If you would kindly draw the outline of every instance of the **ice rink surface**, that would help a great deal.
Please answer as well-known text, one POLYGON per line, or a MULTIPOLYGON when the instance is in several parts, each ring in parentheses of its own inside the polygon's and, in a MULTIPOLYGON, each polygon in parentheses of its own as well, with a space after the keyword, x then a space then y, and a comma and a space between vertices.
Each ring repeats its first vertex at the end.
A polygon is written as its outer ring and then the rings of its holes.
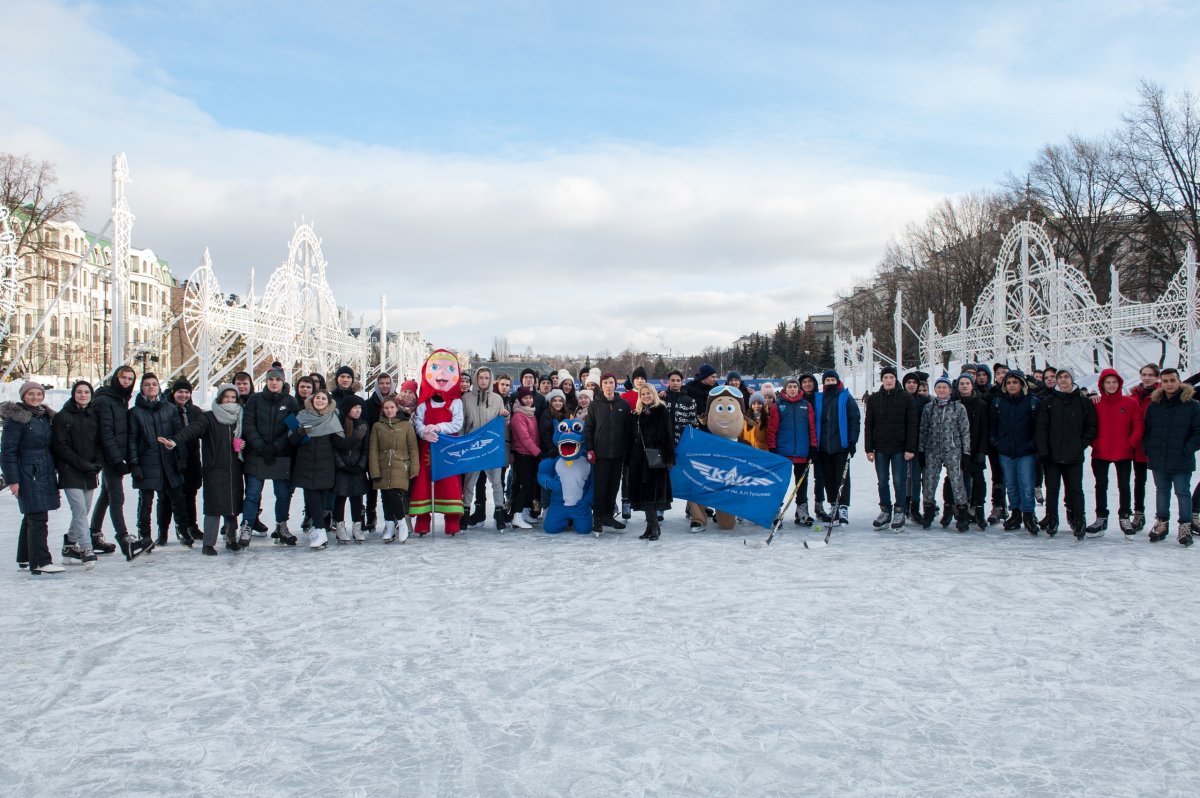
MULTIPOLYGON (((1113 524, 1105 538, 1077 543, 1065 532, 1052 540, 1019 532, 871 531, 877 504, 873 466, 856 457, 851 524, 824 550, 807 551, 790 521, 770 549, 746 548, 766 532, 747 523, 731 533, 690 534, 677 504, 657 544, 636 540, 642 525, 601 538, 486 529, 387 546, 378 540, 321 551, 276 548, 258 537, 249 552, 206 558, 173 542, 131 564, 109 555, 90 573, 73 566, 61 577, 33 577, 13 565, 18 514, 10 496, 0 499, 5 686, 0 733, 0 795, 616 796, 1193 796, 1200 794, 1197 590, 1200 547, 1124 540, 1113 524)), ((51 518, 54 559, 69 517, 65 508, 51 518)))

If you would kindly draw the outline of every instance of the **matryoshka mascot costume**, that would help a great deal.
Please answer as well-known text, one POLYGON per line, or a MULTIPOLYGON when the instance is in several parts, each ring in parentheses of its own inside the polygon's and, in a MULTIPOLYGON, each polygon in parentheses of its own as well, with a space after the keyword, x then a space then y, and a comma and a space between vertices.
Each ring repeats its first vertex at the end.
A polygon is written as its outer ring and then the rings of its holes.
POLYGON ((455 354, 443 349, 437 349, 430 354, 422 367, 417 406, 412 419, 419 443, 420 470, 411 489, 409 512, 416 517, 414 531, 419 537, 428 534, 431 527, 431 512, 443 513, 446 535, 456 535, 460 530, 460 523, 463 510, 461 475, 448 476, 433 483, 431 473, 430 444, 437 441, 440 435, 458 435, 463 428, 463 406, 461 398, 460 365, 455 354))

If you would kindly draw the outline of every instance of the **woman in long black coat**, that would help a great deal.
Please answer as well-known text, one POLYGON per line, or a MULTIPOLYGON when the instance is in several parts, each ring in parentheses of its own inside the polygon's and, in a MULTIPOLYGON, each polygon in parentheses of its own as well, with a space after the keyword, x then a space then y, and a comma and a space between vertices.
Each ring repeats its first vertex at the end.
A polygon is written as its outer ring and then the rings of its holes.
MULTIPOLYGON (((222 384, 218 389, 210 411, 202 412, 200 417, 172 438, 160 438, 159 442, 170 450, 198 439, 202 462, 203 480, 202 494, 204 517, 203 540, 203 554, 211 556, 217 555, 215 545, 219 530, 223 528, 227 550, 239 551, 237 516, 243 505, 243 470, 242 451, 244 444, 242 437, 243 408, 240 404, 237 389, 231 384, 222 384)), ((295 545, 294 535, 280 541, 289 545, 295 545)))
POLYGON ((337 541, 344 543, 352 537, 357 544, 364 542, 365 536, 362 526, 364 505, 363 498, 370 486, 367 475, 370 424, 365 415, 365 401, 355 393, 342 402, 346 415, 343 421, 344 439, 335 454, 337 471, 335 475, 333 519, 335 523, 337 541), (351 507, 352 529, 348 532, 345 526, 345 511, 347 499, 351 507))
MULTIPOLYGON (((63 557, 86 564, 97 559, 89 529, 89 515, 102 466, 99 419, 92 406, 92 384, 79 380, 72 388, 72 395, 52 421, 53 435, 53 452, 59 476, 59 487, 64 491, 72 516, 68 533, 64 537, 63 557)), ((108 553, 115 549, 101 549, 108 553)))
POLYGON ((652 386, 644 383, 638 391, 638 397, 629 429, 629 441, 626 447, 629 459, 629 497, 632 509, 645 511, 647 525, 641 539, 658 540, 660 533, 658 513, 671 507, 672 497, 669 469, 675 464, 674 432, 671 414, 652 386), (663 467, 651 467, 646 456, 646 449, 658 449, 663 462, 663 467))
POLYGON ((31 574, 60 573, 65 569, 53 563, 47 541, 49 512, 60 507, 60 499, 52 452, 52 425, 53 411, 43 405, 44 389, 37 383, 25 382, 19 390, 20 401, 0 403, 0 417, 4 422, 0 459, 4 479, 23 515, 18 538, 17 562, 22 567, 29 567, 31 574))

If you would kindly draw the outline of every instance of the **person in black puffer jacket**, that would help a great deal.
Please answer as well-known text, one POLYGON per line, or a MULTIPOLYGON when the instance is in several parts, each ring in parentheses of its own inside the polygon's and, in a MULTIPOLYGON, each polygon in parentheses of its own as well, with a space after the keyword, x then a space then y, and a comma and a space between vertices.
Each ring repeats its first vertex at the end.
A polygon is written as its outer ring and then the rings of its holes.
MULTIPOLYGON (((922 478, 925 460, 920 439, 920 418, 925 406, 930 402, 929 396, 920 394, 918 390, 921 380, 927 380, 928 375, 922 372, 911 372, 904 375, 903 388, 913 399, 914 413, 917 419, 918 433, 918 446, 916 456, 909 461, 906 485, 906 499, 909 516, 916 523, 922 522, 922 478)), ((933 497, 925 497, 929 501, 934 501, 933 497)))
POLYGON ((264 389, 254 394, 245 402, 242 426, 246 447, 244 453, 245 494, 238 540, 240 546, 249 546, 253 525, 257 517, 264 485, 267 480, 272 481, 275 498, 275 532, 277 540, 288 538, 287 523, 292 492, 291 475, 291 460, 292 444, 289 437, 289 418, 294 425, 299 406, 293 396, 283 393, 283 372, 273 369, 267 372, 264 389))
POLYGON ((1007 372, 1003 385, 1003 392, 994 396, 990 403, 989 426, 990 451, 995 452, 1004 474, 1004 480, 1012 515, 1003 523, 1006 531, 1017 530, 1022 524, 1032 536, 1038 533, 1034 497, 1036 450, 1035 425, 1041 403, 1029 390, 1023 374, 1017 369, 1007 372))
POLYGON ((125 494, 124 477, 130 472, 127 463, 129 405, 137 373, 127 364, 116 368, 107 383, 95 391, 92 402, 99 424, 103 468, 101 472, 100 491, 93 509, 90 527, 94 550, 111 550, 112 544, 105 540, 102 532, 105 515, 109 515, 117 542, 122 545, 130 540, 124 513, 125 494))
POLYGON ((895 367, 887 366, 881 370, 881 389, 867 398, 865 419, 864 448, 868 461, 873 462, 877 473, 880 514, 872 524, 877 530, 888 524, 895 529, 902 528, 904 521, 907 464, 917 451, 918 425, 914 402, 909 394, 897 384, 895 367), (895 490, 895 505, 892 496, 893 486, 895 490))
POLYGON ((41 384, 27 380, 19 389, 20 402, 0 402, 0 419, 3 423, 3 434, 0 438, 0 465, 5 483, 17 501, 22 518, 18 534, 16 558, 20 567, 28 567, 31 574, 60 573, 65 569, 53 563, 48 544, 48 528, 49 512, 60 508, 60 499, 52 452, 52 420, 55 413, 43 404, 45 392, 41 384))
MULTIPOLYGON (((127 457, 133 479, 133 488, 139 491, 137 526, 139 537, 144 541, 151 537, 151 519, 155 495, 167 494, 173 507, 177 539, 189 549, 193 543, 184 509, 184 499, 182 488, 186 466, 186 454, 184 449, 168 450, 157 439, 161 437, 170 438, 182 431, 183 425, 178 411, 160 397, 158 379, 153 373, 147 372, 142 375, 140 391, 129 414, 129 441, 127 457)), ((160 529, 156 545, 165 545, 167 536, 165 529, 160 529)))
POLYGON ((53 452, 59 476, 59 486, 64 491, 72 516, 68 532, 64 537, 63 556, 82 562, 94 562, 96 558, 88 524, 94 491, 98 483, 98 475, 103 468, 101 460, 99 421, 92 405, 92 385, 85 381, 77 381, 72 388, 72 396, 53 419, 53 452))
MULTIPOLYGON (((970 454, 963 457, 962 468, 964 485, 969 497, 969 515, 982 531, 988 526, 983 510, 986 493, 984 474, 987 450, 990 442, 988 428, 990 405, 975 393, 976 380, 969 374, 963 373, 956 382, 957 398, 967 412, 970 428, 970 454)), ((948 480, 943 487, 943 500, 949 505, 951 492, 948 480)))
POLYGON ((1061 368, 1056 374, 1055 389, 1049 393, 1038 415, 1036 425, 1036 440, 1038 455, 1043 464, 1046 483, 1046 530, 1051 536, 1057 531, 1059 489, 1060 481, 1064 488, 1069 526, 1078 540, 1085 536, 1085 508, 1082 482, 1085 451, 1097 434, 1098 426, 1094 405, 1088 398, 1075 391, 1071 372, 1061 368))
POLYGON ((1192 525, 1194 508, 1189 488, 1192 474, 1195 468, 1195 453, 1200 447, 1200 403, 1195 402, 1193 386, 1180 383, 1177 369, 1164 369, 1160 376, 1160 387, 1153 392, 1146 409, 1143 445, 1156 488, 1156 521, 1149 535, 1151 542, 1163 541, 1169 532, 1170 497, 1173 488, 1178 504, 1178 543, 1190 547, 1193 537, 1192 525))
POLYGON ((626 459, 627 445, 632 413, 629 404, 616 393, 616 376, 606 372, 601 378, 601 393, 590 406, 585 425, 585 444, 590 462, 594 465, 593 532, 599 534, 604 526, 624 530, 625 524, 613 516, 624 463, 626 459))
POLYGON ((683 391, 694 400, 697 413, 701 416, 698 420, 698 428, 707 432, 707 427, 704 422, 703 415, 704 410, 707 406, 709 393, 716 384, 717 378, 715 367, 706 363, 701 365, 693 379, 683 386, 683 391))
MULTIPOLYGON (((188 521, 188 529, 192 539, 199 539, 203 536, 199 529, 196 500, 202 483, 203 475, 199 442, 190 442, 185 447, 186 468, 182 490, 185 501, 184 511, 188 521)), ((165 399, 180 415, 181 423, 184 428, 203 417, 203 411, 192 402, 192 385, 187 379, 181 376, 172 383, 169 396, 165 399)), ((173 513, 173 507, 168 493, 160 496, 157 511, 157 525, 160 538, 165 538, 173 513)))
POLYGON ((362 524, 364 507, 363 498, 369 486, 367 472, 370 424, 365 415, 365 401, 356 395, 344 402, 347 414, 343 419, 344 438, 341 446, 335 450, 335 462, 337 469, 335 476, 333 517, 337 540, 342 543, 351 538, 358 543, 364 542, 365 536, 362 524), (348 531, 345 526, 345 510, 348 499, 351 507, 352 529, 348 531))
POLYGON ((293 485, 303 490, 306 511, 312 522, 309 545, 311 549, 321 549, 327 547, 330 518, 326 513, 327 495, 332 494, 336 481, 336 457, 338 449, 343 447, 345 434, 330 393, 324 389, 318 389, 306 400, 305 407, 294 419, 295 428, 290 434, 296 450, 293 467, 293 485))

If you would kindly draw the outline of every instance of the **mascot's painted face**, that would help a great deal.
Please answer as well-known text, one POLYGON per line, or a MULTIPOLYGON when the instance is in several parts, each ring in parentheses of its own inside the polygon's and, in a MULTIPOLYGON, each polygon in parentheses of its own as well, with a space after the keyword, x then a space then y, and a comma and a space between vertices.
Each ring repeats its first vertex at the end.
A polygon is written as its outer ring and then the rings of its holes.
POLYGON ((457 358, 453 353, 443 349, 433 350, 422 367, 419 401, 424 401, 436 395, 447 401, 459 398, 461 382, 460 366, 457 358))
POLYGON ((566 460, 574 460, 585 455, 584 442, 584 426, 581 421, 574 419, 569 419, 557 422, 553 436, 553 443, 560 457, 566 460))
POLYGON ((726 439, 735 440, 741 435, 744 429, 744 420, 743 409, 740 397, 731 387, 721 386, 710 391, 707 408, 706 424, 710 432, 726 439))

